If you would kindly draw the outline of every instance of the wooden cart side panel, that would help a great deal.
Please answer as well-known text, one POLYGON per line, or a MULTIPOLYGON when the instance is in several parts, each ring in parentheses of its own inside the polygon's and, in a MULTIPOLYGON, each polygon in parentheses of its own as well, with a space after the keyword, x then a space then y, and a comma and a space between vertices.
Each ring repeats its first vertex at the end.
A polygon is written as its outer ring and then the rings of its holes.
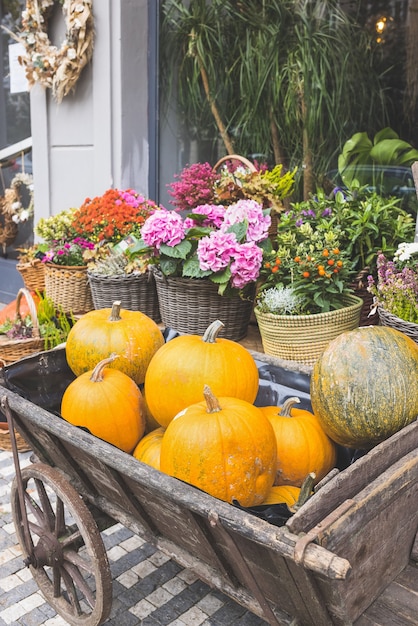
POLYGON ((85 466, 80 467, 69 454, 62 442, 58 437, 42 429, 29 429, 28 424, 23 421, 20 416, 13 412, 14 421, 17 429, 31 446, 31 448, 40 461, 52 467, 57 467, 63 471, 75 489, 81 494, 94 493, 94 488, 85 471, 85 466))
POLYGON ((298 619, 301 624, 308 624, 326 626, 331 623, 330 617, 325 608, 319 590, 314 581, 314 577, 303 568, 294 564, 291 559, 287 559, 271 550, 271 546, 258 544, 236 533, 215 526, 212 529, 214 541, 224 552, 229 563, 235 564, 234 570, 239 580, 248 586, 237 561, 236 553, 238 552, 246 567, 252 574, 262 595, 274 609, 283 609, 291 616, 298 619), (225 537, 227 531, 229 542, 225 537), (235 544, 231 548, 231 541, 235 544))
POLYGON ((357 505, 351 508, 329 528, 325 530, 319 542, 337 554, 343 554, 353 565, 351 575, 343 584, 331 582, 319 576, 319 584, 330 611, 335 618, 336 624, 345 624, 345 619, 356 620, 408 564, 418 525, 418 456, 414 450, 357 495, 357 505))
POLYGON ((210 541, 203 518, 192 513, 188 507, 182 506, 178 503, 165 497, 154 490, 139 484, 129 478, 125 477, 125 481, 127 488, 135 499, 146 507, 148 515, 152 518, 154 526, 154 535, 163 537, 167 540, 177 543, 181 548, 217 569, 221 575, 231 584, 236 585, 237 581, 228 565, 223 558, 218 555, 216 548, 210 541))
POLYGON ((353 498, 366 485, 373 481, 400 459, 414 450, 418 450, 418 422, 417 420, 374 448, 348 468, 334 477, 319 490, 287 523, 287 527, 295 534, 308 531, 322 520, 344 500, 353 498))
MULTIPOLYGON (((128 514, 139 520, 144 530, 144 539, 149 539, 154 532, 152 519, 147 512, 144 507, 138 505, 137 501, 134 501, 124 480, 123 471, 124 467, 121 463, 118 471, 111 468, 100 460, 96 455, 87 453, 74 445, 64 442, 63 445, 74 460, 81 467, 85 467, 88 471, 88 475, 95 492, 113 502, 128 514)), ((88 498, 90 494, 86 494, 88 498)))

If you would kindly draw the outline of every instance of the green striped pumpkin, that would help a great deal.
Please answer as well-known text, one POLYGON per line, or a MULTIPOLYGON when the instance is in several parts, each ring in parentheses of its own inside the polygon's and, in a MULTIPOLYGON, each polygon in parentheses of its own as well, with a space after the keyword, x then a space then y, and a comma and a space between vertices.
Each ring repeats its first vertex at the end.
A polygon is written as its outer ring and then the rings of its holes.
POLYGON ((399 331, 388 327, 368 326, 343 333, 330 343, 313 367, 310 390, 312 407, 324 430, 331 439, 344 446, 352 448, 368 449, 389 437, 413 421, 418 415, 418 345, 411 339, 399 331))

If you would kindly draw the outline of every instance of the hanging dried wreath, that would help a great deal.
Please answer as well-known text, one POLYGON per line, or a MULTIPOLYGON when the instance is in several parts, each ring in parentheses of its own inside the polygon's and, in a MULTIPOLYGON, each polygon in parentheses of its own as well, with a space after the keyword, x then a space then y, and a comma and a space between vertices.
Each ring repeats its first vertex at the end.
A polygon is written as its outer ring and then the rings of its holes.
POLYGON ((5 255, 7 246, 11 245, 15 239, 18 233, 18 224, 28 220, 34 215, 33 178, 30 174, 20 173, 15 175, 8 188, 4 191, 4 196, 0 198, 0 245, 2 249, 3 255, 5 255), (22 186, 26 188, 28 195, 28 202, 26 208, 22 201, 22 186))
POLYGON ((51 88, 54 99, 59 103, 74 87, 82 70, 90 60, 93 52, 93 27, 92 0, 60 0, 66 25, 66 35, 60 48, 52 45, 47 33, 48 21, 56 0, 26 0, 26 8, 22 13, 22 30, 18 35, 8 32, 13 38, 25 46, 25 54, 19 57, 19 61, 25 68, 29 86, 39 83, 45 87, 51 88))

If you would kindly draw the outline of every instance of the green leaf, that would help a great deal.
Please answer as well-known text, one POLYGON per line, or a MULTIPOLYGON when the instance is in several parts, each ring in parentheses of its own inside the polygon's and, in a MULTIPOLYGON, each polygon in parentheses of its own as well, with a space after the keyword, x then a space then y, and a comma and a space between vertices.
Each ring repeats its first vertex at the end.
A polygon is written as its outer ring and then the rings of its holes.
POLYGON ((177 272, 178 263, 172 259, 166 258, 161 258, 160 261, 160 267, 163 274, 168 276, 175 275, 177 272))
POLYGON ((185 239, 175 246, 169 246, 163 243, 160 247, 160 251, 161 255, 163 255, 174 258, 179 259, 186 259, 192 248, 192 243, 185 239))
POLYGON ((226 283, 230 280, 231 276, 231 271, 229 267, 229 265, 226 269, 221 272, 216 273, 211 276, 211 280, 215 283, 217 284, 226 283))
POLYGON ((193 256, 192 258, 186 260, 183 265, 182 275, 185 277, 198 278, 202 278, 211 275, 212 272, 209 270, 201 270, 197 256, 193 256))
POLYGON ((235 234, 237 241, 241 243, 245 240, 245 238, 248 228, 248 222, 245 220, 246 221, 242 222, 229 226, 226 232, 235 234))
POLYGON ((370 152, 370 156, 376 163, 386 165, 399 165, 411 162, 418 159, 418 151, 413 149, 410 144, 400 139, 384 139, 374 146, 373 147, 370 152))

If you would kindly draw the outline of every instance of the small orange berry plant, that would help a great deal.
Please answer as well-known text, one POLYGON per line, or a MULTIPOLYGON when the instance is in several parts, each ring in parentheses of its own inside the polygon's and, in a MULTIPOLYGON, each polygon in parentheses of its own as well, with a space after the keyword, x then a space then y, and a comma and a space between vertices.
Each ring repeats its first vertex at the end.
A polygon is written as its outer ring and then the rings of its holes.
MULTIPOLYGON (((291 289, 294 295, 298 297, 297 306, 292 313, 301 314, 313 314, 337 309, 345 306, 345 297, 353 291, 348 287, 353 274, 351 270, 351 263, 345 252, 341 250, 338 238, 338 230, 314 228, 309 224, 303 224, 297 230, 279 229, 275 246, 270 249, 264 250, 264 261, 261 271, 261 285, 258 302, 264 301, 266 291, 276 289, 282 293, 283 289, 291 289)), ((267 300, 273 302, 272 293, 267 300)))

